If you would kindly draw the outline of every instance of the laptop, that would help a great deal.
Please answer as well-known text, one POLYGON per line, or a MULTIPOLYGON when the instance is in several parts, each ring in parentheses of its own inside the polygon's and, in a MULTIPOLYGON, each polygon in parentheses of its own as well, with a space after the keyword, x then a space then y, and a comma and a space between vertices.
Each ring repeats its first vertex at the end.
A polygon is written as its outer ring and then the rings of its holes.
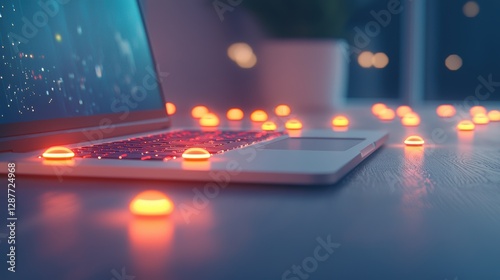
POLYGON ((155 66, 139 4, 136 0, 73 0, 69 1, 44 1, 38 2, 20 1, 2 6, 0 20, 2 68, 0 80, 1 91, 0 110, 0 173, 6 173, 9 166, 15 166, 16 175, 55 176, 61 180, 67 177, 81 177, 160 180, 181 180, 215 182, 220 185, 230 183, 261 183, 318 185, 335 183, 382 145, 388 136, 384 131, 357 131, 337 132, 330 130, 304 130, 299 133, 291 133, 285 130, 277 131, 183 128, 174 128, 166 111, 161 82, 165 77, 155 66), (75 155, 72 159, 48 159, 41 156, 46 149, 54 146, 63 146, 73 151, 75 155), (183 159, 182 154, 191 147, 204 148, 211 156, 202 162, 183 159))

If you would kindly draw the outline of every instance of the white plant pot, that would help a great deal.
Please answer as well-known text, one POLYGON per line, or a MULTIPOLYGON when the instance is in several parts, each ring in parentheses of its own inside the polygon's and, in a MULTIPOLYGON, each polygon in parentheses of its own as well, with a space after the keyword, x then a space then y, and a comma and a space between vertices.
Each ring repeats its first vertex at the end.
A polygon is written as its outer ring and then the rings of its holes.
POLYGON ((343 40, 330 40, 266 40, 259 49, 258 58, 258 86, 262 101, 267 106, 274 106, 280 104, 287 104, 296 112, 307 113, 320 111, 325 112, 331 112, 344 105, 346 96, 348 73, 348 44, 343 40))

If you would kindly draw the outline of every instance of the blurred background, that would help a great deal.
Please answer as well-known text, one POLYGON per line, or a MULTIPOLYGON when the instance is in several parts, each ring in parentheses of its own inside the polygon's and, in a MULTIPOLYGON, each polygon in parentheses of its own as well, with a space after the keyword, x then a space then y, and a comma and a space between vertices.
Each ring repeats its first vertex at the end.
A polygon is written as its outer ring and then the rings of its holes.
POLYGON ((347 43, 346 64, 345 95, 349 101, 370 98, 398 100, 404 103, 412 99, 425 100, 463 100, 475 96, 478 85, 482 85, 481 101, 500 100, 499 90, 495 91, 494 81, 500 81, 500 57, 495 53, 500 47, 499 25, 500 19, 495 13, 500 10, 500 1, 480 0, 475 1, 457 0, 417 1, 399 0, 314 0, 308 1, 286 0, 175 0, 142 0, 154 52, 161 69, 170 73, 169 79, 164 85, 165 94, 168 100, 187 106, 196 103, 208 104, 216 108, 221 98, 235 106, 259 106, 259 77, 265 64, 262 59, 266 41, 275 40, 343 41, 347 43), (250 47, 249 53, 242 62, 231 56, 231 46, 240 48, 243 53, 250 47), (410 8, 410 4, 420 6, 410 8))

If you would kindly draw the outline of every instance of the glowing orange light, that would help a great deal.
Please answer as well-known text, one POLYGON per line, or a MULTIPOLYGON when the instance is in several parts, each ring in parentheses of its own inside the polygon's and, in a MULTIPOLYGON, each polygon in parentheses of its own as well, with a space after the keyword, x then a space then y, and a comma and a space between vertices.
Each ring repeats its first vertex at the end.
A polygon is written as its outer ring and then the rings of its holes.
POLYGON ((408 113, 403 117, 401 121, 404 126, 418 126, 420 123, 420 118, 418 114, 411 112, 413 113, 408 113))
POLYGON ((282 117, 290 115, 291 111, 290 107, 286 105, 278 105, 275 109, 275 114, 278 116, 282 116, 282 117))
POLYGON ((387 106, 385 104, 381 103, 377 103, 373 105, 371 109, 373 114, 377 116, 379 115, 381 111, 387 108, 387 106))
POLYGON ((255 110, 251 115, 251 120, 257 122, 263 122, 267 120, 268 118, 268 116, 266 112, 262 110, 255 110))
POLYGON ((213 127, 218 126, 220 122, 218 116, 212 113, 207 113, 200 118, 199 122, 201 126, 208 127, 213 127))
POLYGON ((473 116, 473 122, 476 124, 487 124, 489 123, 489 119, 487 115, 482 113, 478 113, 473 116))
POLYGON ((452 117, 456 114, 456 110, 453 105, 444 104, 446 105, 441 105, 437 107, 436 112, 439 117, 447 118, 452 117))
POLYGON ((349 121, 347 117, 341 115, 339 116, 334 117, 332 121, 332 125, 338 127, 345 127, 349 125, 349 121))
POLYGON ((485 107, 481 106, 474 106, 470 108, 470 112, 469 110, 471 116, 474 117, 474 115, 478 114, 479 113, 483 114, 487 114, 487 111, 485 107))
POLYGON ((43 158, 48 159, 70 159, 74 157, 75 156, 74 152, 69 149, 65 147, 58 146, 54 146, 47 149, 42 155, 43 158))
POLYGON ((495 122, 500 121, 500 111, 498 110, 493 110, 488 113, 488 117, 490 120, 491 121, 495 122))
POLYGON ((286 129, 293 130, 298 130, 302 129, 302 124, 299 120, 295 119, 289 119, 285 124, 286 129))
POLYGON ((202 148, 188 148, 182 155, 182 157, 186 160, 205 160, 209 158, 211 156, 209 152, 206 150, 202 148))
POLYGON ((399 106, 396 111, 397 116, 401 118, 408 113, 412 112, 412 111, 411 107, 404 105, 400 106, 399 106))
POLYGON ((191 113, 193 118, 197 118, 197 119, 201 118, 201 117, 209 112, 208 108, 204 106, 196 106, 192 109, 191 113))
POLYGON ((168 215, 172 213, 174 209, 174 205, 172 201, 165 195, 161 192, 152 190, 148 190, 140 193, 132 200, 129 206, 130 211, 135 215, 148 216, 164 216, 168 215))
POLYGON ((241 109, 235 108, 233 108, 228 110, 226 115, 228 120, 242 120, 244 115, 243 111, 241 109))
POLYGON ((404 142, 407 146, 421 146, 425 143, 422 137, 414 135, 413 136, 409 136, 404 142))
POLYGON ((273 131, 277 129, 277 127, 275 123, 271 121, 267 121, 262 124, 262 129, 266 131, 273 131))
POLYGON ((168 101, 165 105, 166 109, 168 115, 174 115, 176 111, 176 107, 173 103, 169 102, 168 101))
POLYGON ((460 124, 457 125, 457 129, 463 131, 471 131, 475 129, 475 127, 474 123, 468 120, 464 120, 458 123, 460 124))
POLYGON ((394 110, 390 109, 391 108, 386 108, 380 112, 378 116, 380 120, 389 121, 393 120, 395 118, 395 114, 394 110))

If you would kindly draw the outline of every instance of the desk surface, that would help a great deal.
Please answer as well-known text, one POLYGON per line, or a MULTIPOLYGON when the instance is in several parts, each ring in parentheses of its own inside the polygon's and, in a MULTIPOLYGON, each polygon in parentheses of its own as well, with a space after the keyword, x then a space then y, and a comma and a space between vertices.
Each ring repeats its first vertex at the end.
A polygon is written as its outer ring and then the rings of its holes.
MULTIPOLYGON (((369 279, 500 279, 500 122, 478 127, 474 133, 457 133, 455 126, 457 119, 448 120, 437 118, 432 105, 419 110, 423 122, 418 128, 404 128, 398 120, 387 123, 380 122, 369 113, 368 107, 354 107, 345 112, 351 117, 351 128, 386 129, 391 132, 389 142, 336 184, 326 187, 297 187, 231 184, 214 197, 207 200, 196 198, 194 189, 203 190, 204 183, 88 179, 17 177, 17 184, 16 273, 6 272, 6 226, 0 228, 1 264, 0 279, 114 279, 118 280, 187 279, 369 279), (135 218, 128 213, 128 205, 134 195, 145 189, 159 189, 171 197, 178 208, 170 218, 160 220, 135 218), (418 133, 430 143, 423 148, 408 149, 401 144, 406 135, 418 133)), ((313 117, 305 123, 306 127, 329 127, 329 116, 324 118, 313 117)), ((1 191, 1 206, 5 209, 6 191, 1 191)), ((1 217, 5 224, 6 212, 3 208, 1 217)))

